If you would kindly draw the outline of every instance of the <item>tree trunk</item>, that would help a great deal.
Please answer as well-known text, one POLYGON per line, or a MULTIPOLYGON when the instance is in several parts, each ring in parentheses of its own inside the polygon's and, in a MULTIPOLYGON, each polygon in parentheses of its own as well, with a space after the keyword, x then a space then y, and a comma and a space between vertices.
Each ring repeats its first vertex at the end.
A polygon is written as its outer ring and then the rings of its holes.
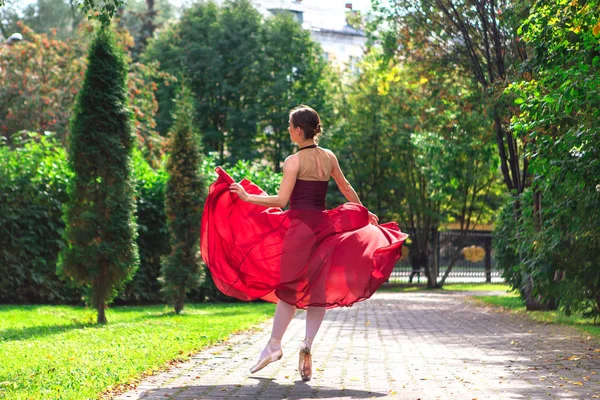
POLYGON ((176 314, 180 314, 184 307, 186 294, 185 291, 185 286, 186 285, 182 286, 175 300, 174 309, 174 310, 176 314))
POLYGON ((107 322, 106 316, 105 313, 105 306, 104 301, 98 301, 96 302, 97 314, 97 323, 100 324, 106 324, 107 322))

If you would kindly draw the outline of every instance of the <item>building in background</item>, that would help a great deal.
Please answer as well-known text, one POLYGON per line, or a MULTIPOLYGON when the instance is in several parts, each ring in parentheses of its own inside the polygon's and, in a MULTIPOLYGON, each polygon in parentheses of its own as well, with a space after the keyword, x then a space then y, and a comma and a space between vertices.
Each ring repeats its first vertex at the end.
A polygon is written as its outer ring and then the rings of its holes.
POLYGON ((343 69, 349 69, 356 72, 356 65, 363 55, 366 42, 366 36, 363 31, 354 28, 348 25, 346 21, 347 13, 353 12, 352 3, 348 2, 308 0, 251 0, 261 13, 266 16, 289 12, 305 29, 309 30, 314 40, 320 43, 326 58, 343 69))

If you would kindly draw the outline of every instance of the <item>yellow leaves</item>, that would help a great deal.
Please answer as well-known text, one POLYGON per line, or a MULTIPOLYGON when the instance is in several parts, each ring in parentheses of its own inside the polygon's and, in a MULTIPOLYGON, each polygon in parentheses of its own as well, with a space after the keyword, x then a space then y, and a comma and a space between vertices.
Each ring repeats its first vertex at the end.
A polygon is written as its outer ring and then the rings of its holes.
POLYGON ((424 77, 421 77, 419 83, 422 85, 428 82, 429 81, 428 78, 424 77))
POLYGON ((389 85, 387 81, 382 81, 378 84, 377 91, 378 95, 383 96, 387 95, 387 94, 389 91, 389 85))
POLYGON ((600 18, 597 23, 592 30, 593 34, 596 36, 600 35, 600 18))
POLYGON ((578 356, 572 356, 567 359, 570 361, 576 361, 582 358, 578 356))

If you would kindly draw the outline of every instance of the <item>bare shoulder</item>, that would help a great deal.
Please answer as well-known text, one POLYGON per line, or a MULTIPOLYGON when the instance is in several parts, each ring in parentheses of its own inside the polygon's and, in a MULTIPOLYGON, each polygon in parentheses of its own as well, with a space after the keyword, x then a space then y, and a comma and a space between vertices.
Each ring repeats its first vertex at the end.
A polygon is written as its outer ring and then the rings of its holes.
POLYGON ((284 164, 283 165, 284 169, 298 169, 299 165, 299 160, 297 154, 291 154, 284 160, 284 164))
POLYGON ((323 149, 334 162, 337 162, 337 158, 335 154, 334 154, 332 150, 325 148, 320 148, 323 149))

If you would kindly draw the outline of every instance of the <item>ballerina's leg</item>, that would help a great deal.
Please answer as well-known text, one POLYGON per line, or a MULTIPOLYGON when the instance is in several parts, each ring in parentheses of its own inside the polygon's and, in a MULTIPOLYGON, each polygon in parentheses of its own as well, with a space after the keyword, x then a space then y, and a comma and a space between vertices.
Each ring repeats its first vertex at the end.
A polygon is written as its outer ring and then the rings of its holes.
POLYGON ((305 342, 308 347, 311 348, 314 339, 320 327, 325 315, 326 311, 326 307, 307 307, 306 327, 306 331, 305 342))
POLYGON ((259 358, 263 358, 270 353, 268 347, 270 347, 271 352, 281 349, 281 340, 296 312, 296 307, 288 304, 280 300, 277 304, 273 322, 272 332, 271 337, 267 345, 263 350, 259 358))

